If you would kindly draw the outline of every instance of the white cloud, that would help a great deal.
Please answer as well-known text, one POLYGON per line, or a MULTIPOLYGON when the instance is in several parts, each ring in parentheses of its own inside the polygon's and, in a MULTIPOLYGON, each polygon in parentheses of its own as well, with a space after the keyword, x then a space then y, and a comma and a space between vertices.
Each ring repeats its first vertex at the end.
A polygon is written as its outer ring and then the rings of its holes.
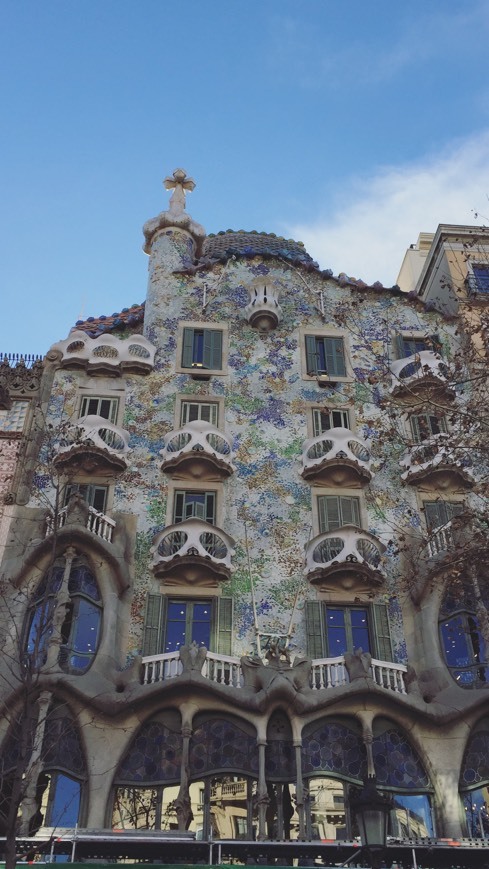
POLYGON ((287 225, 285 234, 303 241, 308 251, 324 269, 331 268, 335 274, 342 271, 371 283, 379 279, 386 287, 395 283, 406 249, 417 240, 419 232, 434 232, 439 223, 470 224, 485 223, 489 212, 489 131, 453 145, 440 155, 410 164, 380 168, 371 180, 353 179, 342 189, 341 200, 336 202, 330 215, 302 225, 287 225))

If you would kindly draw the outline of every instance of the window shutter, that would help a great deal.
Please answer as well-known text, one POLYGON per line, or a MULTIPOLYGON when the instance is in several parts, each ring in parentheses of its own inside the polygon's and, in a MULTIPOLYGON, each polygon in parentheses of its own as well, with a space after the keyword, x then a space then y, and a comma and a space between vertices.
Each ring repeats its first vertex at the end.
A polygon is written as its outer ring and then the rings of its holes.
POLYGON ((341 524, 344 525, 349 524, 359 526, 359 506, 357 498, 344 496, 340 497, 341 515, 341 524))
POLYGON ((313 375, 317 374, 318 367, 318 363, 316 345, 316 337, 311 335, 305 335, 306 361, 306 370, 308 375, 313 375))
POLYGON ((386 605, 380 604, 376 604, 372 606, 372 618, 375 637, 375 643, 378 659, 385 661, 393 661, 393 656, 388 614, 386 605))
POLYGON ((327 372, 329 376, 346 376, 346 370, 343 338, 324 338, 325 351, 327 372))
POLYGON ((203 362, 203 367, 213 370, 220 370, 222 367, 222 332, 219 330, 204 330, 204 339, 203 362))
POLYGON ((190 328, 184 328, 183 333, 182 363, 182 367, 191 368, 194 360, 193 357, 194 333, 194 329, 190 328))
POLYGON ((397 334, 394 336, 394 340, 395 354, 397 359, 401 359, 406 358, 407 355, 410 355, 409 352, 407 354, 404 339, 402 334, 397 334))
POLYGON ((321 496, 318 498, 319 520, 320 532, 323 533, 335 530, 341 526, 339 503, 339 498, 336 496, 321 496))
POLYGON ((145 621, 143 632, 142 655, 147 656, 159 654, 163 646, 162 637, 162 624, 163 606, 165 599, 161 594, 147 594, 145 621))
POLYGON ((231 655, 232 651, 232 636, 233 614, 233 599, 230 597, 222 597, 217 599, 217 653, 225 655, 231 655))
POLYGON ((427 526, 429 530, 434 530, 444 525, 448 522, 455 516, 463 512, 464 506, 461 502, 451 502, 437 501, 435 502, 424 502, 424 506, 427 526))
POLYGON ((323 622, 323 608, 320 601, 306 601, 305 606, 306 625, 307 647, 307 653, 310 658, 317 659, 324 657, 323 622))

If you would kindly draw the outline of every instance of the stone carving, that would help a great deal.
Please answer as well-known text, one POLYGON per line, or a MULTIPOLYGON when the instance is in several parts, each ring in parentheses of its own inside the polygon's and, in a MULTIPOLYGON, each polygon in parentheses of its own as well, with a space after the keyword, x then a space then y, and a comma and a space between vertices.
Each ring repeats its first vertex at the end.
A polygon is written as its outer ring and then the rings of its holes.
MULTIPOLYGON (((16 363, 15 367, 11 366, 7 357, 4 357, 0 365, 0 396, 3 396, 8 402, 14 394, 20 397, 31 394, 39 389, 40 383, 44 368, 42 360, 38 359, 33 362, 31 366, 22 358, 16 363)), ((0 402, 0 406, 5 407, 10 406, 0 402)))
POLYGON ((312 663, 309 658, 297 658, 291 663, 289 653, 285 654, 284 650, 279 650, 276 645, 267 652, 268 665, 264 663, 262 659, 257 656, 242 656, 241 663, 245 688, 250 688, 256 692, 263 691, 268 695, 272 693, 280 693, 289 697, 310 690, 310 676, 312 663))
POLYGON ((183 668, 182 673, 188 675, 191 671, 200 673, 207 654, 207 648, 200 646, 194 641, 191 644, 182 646, 180 649, 180 659, 183 668))
POLYGON ((352 653, 349 652, 345 653, 345 664, 349 677, 350 682, 360 678, 365 678, 371 676, 371 655, 368 653, 364 653, 362 649, 358 648, 352 653))

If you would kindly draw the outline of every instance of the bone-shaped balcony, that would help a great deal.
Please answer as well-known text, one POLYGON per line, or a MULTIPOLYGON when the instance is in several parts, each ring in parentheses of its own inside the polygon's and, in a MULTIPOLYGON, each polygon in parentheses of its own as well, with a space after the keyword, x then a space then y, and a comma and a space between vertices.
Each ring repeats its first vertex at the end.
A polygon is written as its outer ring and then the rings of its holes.
POLYGON ((372 479, 371 464, 371 455, 364 441, 352 433, 349 429, 339 427, 333 428, 314 438, 306 440, 304 444, 302 459, 303 466, 302 475, 304 479, 334 485, 365 485, 372 479))
POLYGON ((413 484, 430 481, 435 482, 439 488, 446 489, 452 484, 469 488, 474 485, 474 478, 470 469, 472 465, 472 459, 467 449, 454 445, 452 436, 448 433, 440 433, 433 436, 424 443, 413 446, 400 461, 400 465, 407 469, 402 473, 402 479, 406 482, 413 484))
POLYGON ((231 559, 234 553, 234 540, 222 530, 200 519, 191 518, 167 527, 155 538, 152 550, 153 556, 153 570, 156 576, 165 578, 166 584, 189 584, 196 586, 216 587, 219 582, 229 579, 232 571, 231 559))
POLYGON ((117 473, 126 469, 127 465, 127 455, 130 451, 128 445, 129 433, 101 416, 90 415, 79 419, 75 424, 69 426, 62 434, 58 441, 57 452, 54 461, 57 467, 63 469, 68 466, 71 471, 82 471, 93 474, 112 473, 117 473))
POLYGON ((396 360, 391 363, 392 382, 390 392, 394 395, 405 393, 418 392, 422 389, 429 388, 444 391, 451 394, 449 379, 450 372, 446 363, 440 355, 430 350, 423 350, 408 357, 396 360))
POLYGON ((163 456, 162 470, 176 478, 184 479, 215 480, 221 480, 233 474, 231 443, 225 435, 206 421, 197 420, 188 423, 181 429, 172 431, 166 435, 164 449, 159 452, 163 456))
POLYGON ((143 335, 133 335, 130 339, 124 340, 110 334, 105 334, 92 339, 84 331, 78 330, 70 333, 68 338, 53 345, 50 351, 56 351, 61 354, 61 366, 69 368, 84 368, 91 374, 100 374, 119 375, 126 371, 132 371, 143 374, 149 373, 154 367, 155 348, 143 335))
POLYGON ((304 572, 310 583, 321 587, 342 588, 352 590, 374 584, 380 584, 384 577, 381 567, 381 560, 385 547, 374 535, 353 525, 344 525, 336 530, 323 533, 310 540, 306 547, 305 559, 306 565, 304 572))

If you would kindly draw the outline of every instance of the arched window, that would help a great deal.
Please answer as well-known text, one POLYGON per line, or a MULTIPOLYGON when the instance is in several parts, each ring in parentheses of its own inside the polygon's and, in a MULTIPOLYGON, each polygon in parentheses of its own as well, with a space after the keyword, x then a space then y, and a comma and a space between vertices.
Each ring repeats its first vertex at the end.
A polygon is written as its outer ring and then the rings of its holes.
MULTIPOLYGON (((36 722, 35 716, 27 728, 23 728, 21 719, 15 721, 2 750, 0 761, 2 773, 0 785, 0 832, 5 833, 14 781, 26 781, 25 775, 31 761, 39 726, 44 728, 41 755, 42 770, 37 781, 36 790, 37 809, 30 820, 30 831, 33 835, 41 826, 56 827, 73 827, 79 822, 82 803, 83 786, 87 777, 85 760, 78 727, 65 704, 51 703, 44 721, 44 715, 41 711, 36 722)), ((20 786, 20 809, 25 795, 25 788, 20 786)))
MULTIPOLYGON (((68 672, 82 673, 88 670, 96 653, 99 641, 102 610, 100 593, 93 573, 83 558, 75 558, 71 563, 67 590, 69 597, 69 603, 61 630, 62 643, 59 655, 59 665, 68 672)), ((29 661, 33 667, 40 668, 46 661, 49 643, 53 630, 53 617, 61 594, 65 572, 65 562, 61 558, 48 570, 40 584, 31 602, 28 615, 25 646, 29 661)))
POLYGON ((489 603, 489 595, 484 586, 468 576, 459 576, 452 579, 446 588, 440 611, 440 637, 446 663, 454 679, 461 688, 475 688, 485 686, 489 681, 489 644, 484 634, 483 627, 487 620, 487 607, 489 603))

